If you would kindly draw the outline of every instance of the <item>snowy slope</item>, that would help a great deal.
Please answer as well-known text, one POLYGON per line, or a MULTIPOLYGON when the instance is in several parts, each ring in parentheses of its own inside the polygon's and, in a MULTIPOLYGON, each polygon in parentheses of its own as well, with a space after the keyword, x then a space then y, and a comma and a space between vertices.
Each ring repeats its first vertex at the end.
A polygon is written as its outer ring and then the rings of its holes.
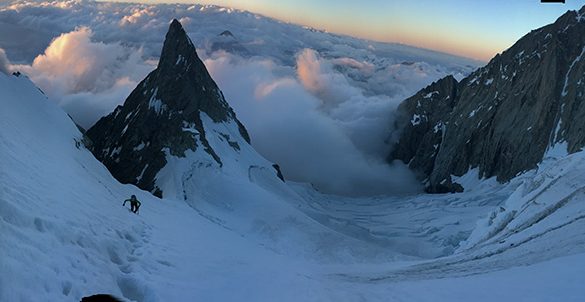
MULTIPOLYGON (((189 189, 195 198, 184 201, 179 191, 175 197, 161 200, 132 186, 118 184, 108 172, 79 142, 82 136, 66 114, 46 98, 27 78, 0 75, 0 283, 0 301, 79 301, 80 297, 96 293, 110 293, 130 301, 530 301, 580 301, 585 294, 581 280, 585 273, 585 251, 583 186, 585 154, 579 153, 544 163, 540 170, 525 174, 504 186, 489 181, 478 182, 475 189, 463 194, 352 199, 321 195, 301 185, 288 186, 272 177, 273 173, 261 169, 239 170, 195 169, 194 181, 189 189), (138 216, 122 208, 121 202, 134 193, 144 203, 138 216)), ((255 160, 244 152, 243 161, 255 160)))
MULTIPOLYGON (((228 251, 235 246, 238 258, 260 257, 264 261, 280 262, 277 255, 243 239, 238 235, 199 215, 185 204, 159 200, 133 187, 118 184, 101 164, 82 146, 76 144, 83 138, 67 115, 49 101, 25 78, 8 77, 0 74, 1 99, 3 109, 0 114, 2 146, 0 156, 2 167, 1 190, 2 236, 0 294, 0 301, 78 301, 83 294, 106 292, 141 301, 159 301, 154 286, 160 290, 168 285, 156 278, 160 271, 171 269, 169 273, 178 276, 184 273, 196 281, 204 268, 199 267, 199 272, 180 269, 181 259, 193 252, 196 268, 204 261, 213 267, 222 266, 229 270, 233 255, 228 251), (122 200, 135 193, 144 204, 139 217, 120 207, 122 200), (216 255, 221 249, 228 253, 216 255)), ((268 269, 264 278, 257 276, 269 285, 272 278, 268 269)), ((164 295, 181 294, 180 289, 174 289, 164 295)), ((233 278, 250 279, 248 274, 233 278)), ((188 288, 197 291, 200 287, 188 288)))
POLYGON ((295 195, 279 181, 271 183, 273 172, 264 176, 261 171, 246 171, 246 178, 239 179, 206 174, 206 193, 212 196, 203 201, 186 203, 173 200, 160 200, 133 187, 118 184, 101 164, 79 142, 83 138, 68 116, 51 102, 26 78, 8 77, 2 74, 0 78, 2 109, 0 114, 2 146, 0 156, 2 169, 1 188, 1 248, 0 301, 40 301, 53 300, 78 301, 81 296, 104 292, 139 301, 174 301, 177 297, 216 296, 241 297, 243 288, 256 287, 256 291, 247 294, 255 299, 270 296, 270 292, 262 288, 271 284, 282 287, 293 281, 304 287, 308 281, 294 276, 309 274, 305 260, 300 266, 279 254, 297 255, 320 254, 334 259, 336 253, 350 253, 357 241, 334 234, 282 201, 282 195, 295 195), (143 204, 139 217, 119 206, 130 194, 136 194, 143 204), (281 188, 278 196, 251 183, 251 178, 266 187, 281 188), (235 288, 233 292, 223 293, 222 283, 235 288), (209 207, 206 213, 194 206, 209 207), (213 216, 214 212, 221 213, 223 218, 213 216), (239 284, 254 281, 251 285, 239 284), (226 278, 226 269, 231 276, 226 278))
POLYGON ((64 112, 46 99, 38 89, 25 77, 10 77, 0 74, 0 99, 2 107, 0 114, 0 156, 1 178, 0 213, 1 244, 0 258, 2 270, 0 277, 0 301, 43 301, 76 300, 86 292, 116 289, 120 281, 114 273, 132 253, 136 252, 147 229, 140 219, 128 220, 128 212, 121 207, 121 200, 132 191, 147 205, 154 200, 146 194, 117 184, 102 165, 94 159, 91 153, 78 144, 82 137, 77 128, 64 112))

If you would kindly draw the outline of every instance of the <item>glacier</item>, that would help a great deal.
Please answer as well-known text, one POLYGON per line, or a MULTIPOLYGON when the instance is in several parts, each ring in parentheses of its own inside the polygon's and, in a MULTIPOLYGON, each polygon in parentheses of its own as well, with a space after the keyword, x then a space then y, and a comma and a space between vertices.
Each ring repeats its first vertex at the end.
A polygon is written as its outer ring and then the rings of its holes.
MULTIPOLYGON (((264 167, 251 165, 247 170, 234 162, 221 169, 203 165, 196 167, 186 201, 180 191, 161 200, 133 186, 119 184, 83 145, 84 136, 65 112, 52 102, 25 77, 0 74, 0 301, 79 301, 81 297, 99 293, 111 294, 127 301, 527 301, 581 301, 585 293, 582 282, 585 271, 585 184, 585 153, 550 155, 537 169, 518 176, 507 184, 499 184, 493 179, 479 181, 473 171, 457 180, 471 189, 459 194, 386 196, 353 198, 322 194, 305 184, 280 182, 264 167), (120 205, 133 193, 143 204, 139 216, 132 213, 120 205)), ((256 153, 244 150, 240 159, 229 159, 251 163, 263 162, 256 153)), ((205 119, 208 129, 223 127, 205 119)))

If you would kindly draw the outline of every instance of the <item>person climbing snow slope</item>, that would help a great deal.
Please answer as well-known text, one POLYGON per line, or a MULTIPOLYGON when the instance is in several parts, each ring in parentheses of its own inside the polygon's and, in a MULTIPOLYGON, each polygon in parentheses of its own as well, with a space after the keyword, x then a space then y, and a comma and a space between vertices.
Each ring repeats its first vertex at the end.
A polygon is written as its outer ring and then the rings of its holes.
POLYGON ((124 207, 126 203, 126 202, 130 202, 131 208, 130 210, 134 213, 136 213, 137 215, 140 205, 141 207, 141 202, 137 200, 136 196, 134 195, 132 195, 130 199, 126 199, 123 204, 124 207))

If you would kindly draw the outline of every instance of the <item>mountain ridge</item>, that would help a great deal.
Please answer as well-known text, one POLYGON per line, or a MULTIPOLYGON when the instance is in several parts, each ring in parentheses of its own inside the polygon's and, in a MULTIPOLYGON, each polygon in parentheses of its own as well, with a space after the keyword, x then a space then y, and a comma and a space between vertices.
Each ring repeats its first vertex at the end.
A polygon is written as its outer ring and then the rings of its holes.
POLYGON ((567 144, 567 153, 573 153, 585 146, 585 138, 580 132, 585 126, 578 118, 585 110, 583 103, 585 60, 581 60, 585 50, 585 6, 578 11, 569 11, 557 19, 554 23, 532 31, 523 37, 510 48, 494 57, 487 65, 478 69, 457 84, 456 103, 452 108, 433 118, 436 122, 433 127, 423 124, 411 124, 404 122, 417 116, 422 120, 430 120, 425 109, 417 105, 425 100, 420 93, 406 100, 399 106, 397 126, 404 128, 388 160, 400 159, 420 174, 427 185, 427 191, 434 193, 455 192, 463 191, 463 187, 453 182, 452 176, 461 176, 473 169, 478 169, 480 178, 497 177, 498 181, 505 182, 522 172, 536 168, 547 152, 558 144, 567 144), (408 142, 420 140, 438 126, 441 130, 441 139, 436 152, 425 145, 417 144, 421 151, 404 153, 408 142), (416 163, 432 161, 432 169, 422 168, 416 163), (423 154, 429 158, 422 158, 423 154))

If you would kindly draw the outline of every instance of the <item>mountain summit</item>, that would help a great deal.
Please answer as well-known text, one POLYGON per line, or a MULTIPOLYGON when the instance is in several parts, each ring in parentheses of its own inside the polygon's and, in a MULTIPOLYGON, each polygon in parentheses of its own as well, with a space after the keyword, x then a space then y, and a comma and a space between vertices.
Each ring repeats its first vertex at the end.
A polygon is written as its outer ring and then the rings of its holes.
POLYGON ((209 42, 209 49, 213 52, 219 51, 223 51, 238 55, 244 57, 250 56, 250 53, 246 47, 244 47, 231 31, 227 30, 222 32, 217 36, 212 38, 209 42))
POLYGON ((231 32, 232 31, 226 30, 224 31, 223 32, 218 35, 220 36, 231 37, 235 37, 234 36, 231 32))
POLYGON ((239 152, 242 145, 248 145, 250 141, 249 135, 228 103, 198 56, 194 45, 181 25, 177 20, 173 20, 166 35, 158 67, 153 71, 135 88, 122 106, 118 106, 111 114, 100 120, 86 132, 93 142, 92 153, 104 163, 115 177, 123 183, 131 183, 162 197, 161 177, 156 175, 166 166, 171 158, 186 158, 189 152, 202 153, 212 162, 205 165, 224 166, 218 148, 224 152, 239 152), (229 147, 227 151, 223 147, 213 146, 210 141, 218 140, 229 147))
POLYGON ((482 178, 496 176, 498 181, 505 182, 525 171, 533 169, 549 154, 561 152, 565 154, 577 152, 585 146, 585 94, 585 6, 579 11, 569 11, 552 24, 530 32, 509 49, 494 57, 489 63, 458 83, 451 79, 444 79, 424 89, 400 105, 398 123, 404 130, 390 157, 391 160, 400 159, 419 172, 426 181, 430 192, 445 192, 462 191, 462 187, 453 181, 452 176, 461 176, 475 168, 482 178))

